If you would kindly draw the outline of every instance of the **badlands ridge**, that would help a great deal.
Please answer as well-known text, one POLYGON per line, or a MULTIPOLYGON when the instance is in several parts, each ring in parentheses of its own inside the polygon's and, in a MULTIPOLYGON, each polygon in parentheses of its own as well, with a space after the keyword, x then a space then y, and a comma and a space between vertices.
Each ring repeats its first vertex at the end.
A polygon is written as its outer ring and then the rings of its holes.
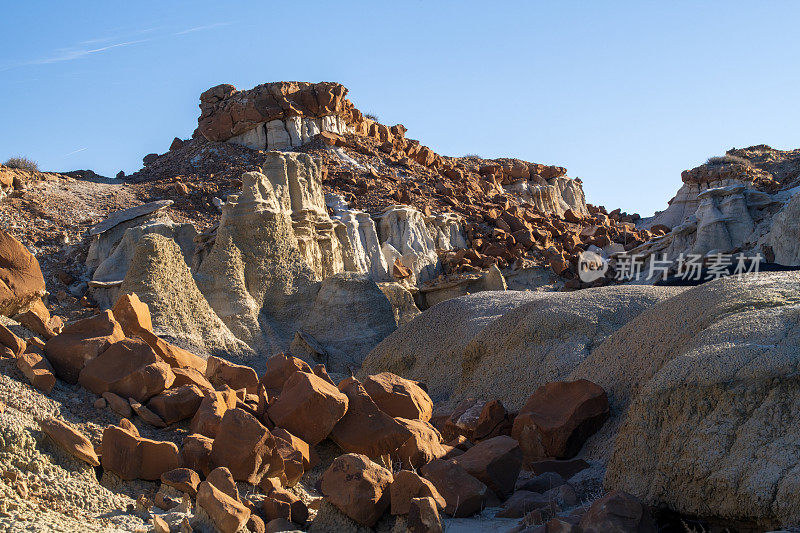
POLYGON ((764 145, 732 150, 682 174, 682 185, 665 210, 648 219, 587 203, 581 183, 561 167, 517 160, 443 156, 356 108, 340 83, 275 82, 244 90, 222 84, 201 94, 198 127, 190 139, 175 139, 166 153, 145 155, 141 171, 108 179, 87 170, 56 174, 0 167, 0 525, 11 531, 483 531, 548 532, 763 531, 800 525, 800 486, 799 275, 790 268, 800 263, 800 151, 779 151, 764 145), (693 287, 618 281, 619 257, 624 253, 641 256, 645 272, 652 261, 667 261, 675 278, 682 255, 758 254, 773 271, 712 280, 693 287), (580 256, 593 251, 609 267, 603 277, 582 281, 580 256))

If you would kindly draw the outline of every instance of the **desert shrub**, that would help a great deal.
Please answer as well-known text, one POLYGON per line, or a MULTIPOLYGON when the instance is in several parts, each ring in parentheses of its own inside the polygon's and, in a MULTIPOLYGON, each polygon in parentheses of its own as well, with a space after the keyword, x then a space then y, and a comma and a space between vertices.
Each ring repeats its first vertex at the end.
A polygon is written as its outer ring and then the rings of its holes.
POLYGON ((478 154, 471 153, 469 154, 465 154, 461 157, 466 158, 479 158, 480 160, 481 156, 478 154))
POLYGON ((707 165, 716 166, 728 164, 740 164, 746 166, 751 166, 751 162, 746 159, 741 157, 728 154, 721 156, 715 156, 708 159, 706 163, 707 165))
POLYGON ((34 161, 26 157, 20 156, 14 156, 5 161, 4 166, 12 168, 33 171, 38 171, 39 169, 38 164, 34 161))
POLYGON ((364 116, 366 118, 372 120, 376 122, 379 122, 379 119, 377 115, 370 113, 365 113, 364 116))

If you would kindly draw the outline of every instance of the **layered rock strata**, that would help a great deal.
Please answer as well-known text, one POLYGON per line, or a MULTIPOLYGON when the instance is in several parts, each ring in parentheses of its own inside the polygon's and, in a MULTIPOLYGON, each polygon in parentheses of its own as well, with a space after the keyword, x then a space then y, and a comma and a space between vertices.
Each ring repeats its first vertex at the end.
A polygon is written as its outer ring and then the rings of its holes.
POLYGON ((800 255, 795 244, 799 234, 795 224, 787 221, 794 219, 798 201, 794 199, 800 188, 800 153, 796 151, 781 151, 761 145, 739 150, 731 150, 724 156, 712 158, 705 164, 682 173, 683 184, 667 209, 639 223, 644 228, 662 227, 670 232, 631 251, 644 256, 665 255, 672 261, 682 254, 709 255, 742 251, 750 255, 761 253, 766 260, 788 265, 800 265, 800 255))

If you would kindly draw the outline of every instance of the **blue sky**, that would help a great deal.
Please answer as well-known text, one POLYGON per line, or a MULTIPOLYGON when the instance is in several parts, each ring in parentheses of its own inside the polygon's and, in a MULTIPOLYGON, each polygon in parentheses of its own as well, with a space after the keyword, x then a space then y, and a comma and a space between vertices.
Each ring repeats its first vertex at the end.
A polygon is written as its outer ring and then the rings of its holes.
POLYGON ((512 157, 568 167, 569 175, 583 179, 588 201, 646 215, 663 208, 680 185, 680 172, 730 148, 765 143, 781 149, 800 147, 800 40, 797 36, 800 2, 493 2, 369 2, 261 2, 6 2, 0 27, 0 161, 16 153, 29 156, 51 171, 90 168, 106 176, 138 169, 145 153, 166 151, 174 136, 188 137, 197 124, 199 93, 215 84, 232 83, 241 89, 276 80, 339 81, 350 89, 349 96, 361 111, 375 113, 385 124, 404 123, 410 135, 446 155, 476 153, 484 157, 512 157))

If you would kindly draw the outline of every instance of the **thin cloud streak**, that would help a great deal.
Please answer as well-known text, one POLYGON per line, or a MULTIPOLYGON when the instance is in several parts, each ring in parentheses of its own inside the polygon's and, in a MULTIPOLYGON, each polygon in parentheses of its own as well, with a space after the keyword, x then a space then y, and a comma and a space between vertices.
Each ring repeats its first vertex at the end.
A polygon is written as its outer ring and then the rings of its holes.
MULTIPOLYGON (((76 60, 111 50, 140 44, 171 36, 179 36, 197 32, 204 31, 233 24, 232 22, 221 22, 212 24, 193 27, 166 35, 149 37, 144 39, 128 40, 98 47, 90 47, 106 42, 113 41, 113 37, 90 39, 81 41, 78 46, 67 48, 61 48, 54 51, 52 55, 43 58, 26 61, 0 67, 0 73, 14 68, 33 65, 44 65, 76 60)), ((163 26, 143 29, 132 33, 128 32, 128 37, 151 33, 160 30, 165 30, 163 26)))
POLYGON ((84 151, 88 149, 88 147, 84 147, 84 148, 79 149, 69 153, 66 154, 62 157, 67 157, 78 153, 84 151))
POLYGON ((213 29, 218 27, 227 26, 233 24, 230 22, 220 22, 222 23, 209 24, 211 25, 198 26, 174 33, 174 35, 183 35, 195 32, 208 30, 213 29))
POLYGON ((47 58, 32 61, 24 64, 47 64, 74 60, 94 54, 117 48, 139 44, 146 42, 152 41, 152 39, 141 39, 143 40, 128 41, 114 44, 98 48, 90 49, 62 49, 58 51, 57 55, 47 58))

